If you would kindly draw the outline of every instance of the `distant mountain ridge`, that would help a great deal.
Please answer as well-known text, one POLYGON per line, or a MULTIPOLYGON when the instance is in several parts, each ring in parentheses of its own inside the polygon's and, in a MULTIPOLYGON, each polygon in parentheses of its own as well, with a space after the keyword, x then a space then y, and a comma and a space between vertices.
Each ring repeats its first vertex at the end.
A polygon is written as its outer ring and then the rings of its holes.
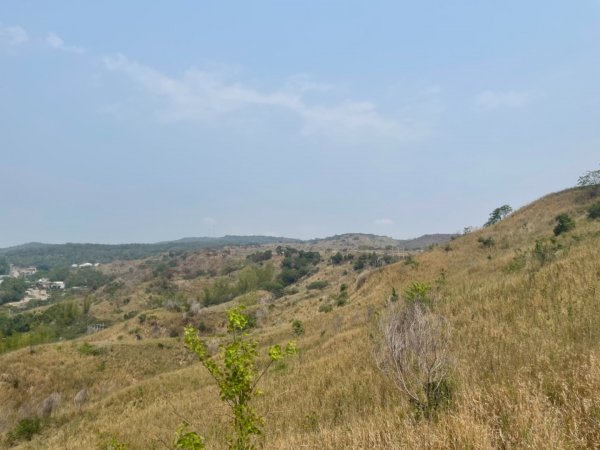
POLYGON ((331 248, 343 248, 348 247, 368 249, 380 249, 391 248, 407 250, 416 250, 423 249, 435 244, 442 244, 447 242, 457 235, 455 234, 427 234, 412 239, 400 240, 385 236, 361 233, 347 233, 336 235, 329 237, 310 240, 305 242, 312 244, 324 244, 331 248))
POLYGON ((443 243, 451 239, 452 234, 442 234, 424 235, 418 238, 406 240, 397 240, 390 237, 359 233, 349 233, 320 239, 304 240, 283 237, 263 236, 248 236, 228 235, 221 237, 187 237, 177 240, 151 243, 107 244, 79 243, 51 244, 35 242, 0 249, 0 257, 4 257, 12 264, 27 266, 50 266, 79 264, 87 262, 108 263, 117 260, 127 260, 138 259, 165 252, 190 251, 219 248, 229 246, 254 246, 274 244, 321 245, 331 248, 376 249, 394 248, 396 249, 413 250, 425 248, 433 244, 443 243))

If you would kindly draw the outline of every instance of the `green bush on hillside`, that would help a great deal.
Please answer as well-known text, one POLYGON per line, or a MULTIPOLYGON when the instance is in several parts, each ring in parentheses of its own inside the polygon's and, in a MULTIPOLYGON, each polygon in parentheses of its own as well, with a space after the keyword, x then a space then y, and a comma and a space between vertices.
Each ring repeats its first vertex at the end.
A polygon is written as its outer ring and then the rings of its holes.
POLYGON ((600 219, 600 201, 598 201, 589 208, 587 212, 587 215, 589 219, 600 219))
POLYGON ((553 231, 556 237, 557 236, 563 233, 570 231, 575 228, 575 222, 568 214, 564 213, 559 215, 554 219, 558 222, 553 231))

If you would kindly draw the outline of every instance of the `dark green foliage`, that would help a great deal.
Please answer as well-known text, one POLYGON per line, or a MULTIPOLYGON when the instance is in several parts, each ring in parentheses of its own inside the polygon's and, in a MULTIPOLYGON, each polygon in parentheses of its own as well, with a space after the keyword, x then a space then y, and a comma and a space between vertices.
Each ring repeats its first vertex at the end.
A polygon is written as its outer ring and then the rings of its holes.
POLYGON ((310 273, 321 260, 321 256, 318 252, 298 250, 287 246, 286 248, 281 250, 284 257, 281 264, 282 270, 278 277, 278 280, 282 285, 287 286, 296 282, 310 273))
POLYGON ((345 284, 340 285, 340 290, 339 294, 335 297, 335 302, 338 307, 344 306, 347 302, 349 298, 348 290, 348 286, 345 284))
POLYGON ((93 345, 86 342, 87 343, 84 343, 78 347, 78 351, 81 355, 92 356, 97 356, 103 353, 103 349, 97 347, 93 345))
POLYGON ((341 264, 344 260, 344 258, 341 252, 337 252, 337 253, 333 255, 330 259, 331 264, 336 265, 337 265, 341 264))
POLYGON ((72 339, 86 333, 88 323, 93 323, 95 319, 87 315, 73 301, 64 301, 50 307, 42 312, 28 313, 22 313, 9 316, 0 314, 0 353, 30 345, 38 344, 55 341, 59 339, 72 339))
POLYGON ((5 257, 0 257, 0 275, 5 275, 9 273, 10 266, 5 257))
POLYGON ((32 243, 10 248, 0 249, 0 256, 4 256, 13 264, 24 266, 44 266, 48 268, 56 266, 69 266, 74 263, 94 262, 107 263, 118 260, 126 260, 139 259, 169 251, 171 256, 183 255, 185 251, 212 248, 219 248, 231 245, 260 245, 276 243, 293 243, 299 240, 264 236, 226 236, 217 238, 187 238, 176 241, 164 242, 153 244, 130 244, 114 245, 92 244, 52 244, 32 243))
POLYGON ((6 277, 0 285, 0 304, 18 301, 24 298, 27 288, 27 284, 24 279, 20 278, 6 277))
POLYGON ((70 272, 65 281, 64 279, 66 287, 70 288, 75 287, 84 287, 95 290, 111 281, 112 278, 95 269, 90 267, 85 267, 70 272))
POLYGON ((124 320, 128 320, 135 317, 139 312, 134 310, 124 314, 123 318, 124 320))
POLYGON ((578 186, 591 186, 600 185, 600 170, 596 170, 594 171, 589 171, 578 179, 578 186))
POLYGON ((316 289, 321 290, 325 288, 329 285, 328 281, 322 280, 317 280, 307 285, 307 289, 310 290, 314 290, 316 289))
POLYGON ((258 252, 248 255, 246 258, 251 261, 255 263, 258 263, 269 260, 272 258, 272 252, 271 250, 267 250, 263 252, 258 252))
POLYGON ((493 210, 489 217, 488 221, 484 225, 486 228, 499 222, 512 212, 512 208, 506 204, 500 207, 493 210))
POLYGON ((275 268, 270 263, 263 266, 248 266, 239 272, 237 282, 233 281, 228 278, 222 278, 218 279, 210 286, 204 288, 201 299, 204 306, 211 306, 229 301, 238 296, 251 291, 262 289, 272 292, 277 296, 283 295, 283 285, 274 281, 275 268))
POLYGON ((42 424, 40 419, 36 417, 31 417, 20 420, 13 430, 8 433, 8 438, 9 442, 14 443, 15 441, 24 440, 30 441, 34 435, 40 433, 42 426, 42 424))
POLYGON ((292 329, 293 333, 297 336, 303 335, 305 331, 302 322, 296 319, 292 321, 292 329))
POLYGON ((600 201, 592 205, 587 211, 587 215, 589 219, 600 219, 600 201))
POLYGON ((491 248, 495 246, 495 242, 493 238, 489 237, 480 237, 479 236, 478 241, 484 248, 491 248))
POLYGON ((57 266, 59 267, 54 267, 50 269, 47 275, 47 279, 48 278, 52 281, 64 281, 69 277, 70 273, 70 267, 66 266, 57 266))
POLYGON ((556 237, 557 236, 563 233, 570 231, 575 228, 575 223, 573 219, 567 214, 564 213, 559 215, 554 219, 558 222, 553 231, 556 237))
POLYGON ((367 267, 372 267, 374 268, 381 267, 395 262, 399 259, 391 255, 383 254, 385 255, 380 255, 375 252, 370 253, 364 253, 359 256, 354 261, 353 267, 355 271, 360 271, 367 267))

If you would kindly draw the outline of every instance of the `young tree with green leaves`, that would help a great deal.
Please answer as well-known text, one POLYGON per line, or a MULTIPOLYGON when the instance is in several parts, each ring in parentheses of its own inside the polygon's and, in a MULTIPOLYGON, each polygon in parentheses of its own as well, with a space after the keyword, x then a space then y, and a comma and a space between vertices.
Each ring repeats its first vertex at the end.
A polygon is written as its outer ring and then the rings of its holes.
MULTIPOLYGON (((231 337, 231 341, 221 347, 222 362, 220 363, 210 355, 207 344, 204 340, 200 339, 195 329, 190 326, 186 327, 184 335, 186 347, 197 355, 200 361, 216 382, 220 390, 221 399, 230 407, 233 417, 233 434, 228 441, 229 448, 233 450, 246 450, 255 449, 254 438, 262 434, 262 427, 265 420, 252 408, 252 399, 260 393, 257 389, 257 384, 273 363, 298 352, 296 346, 293 342, 289 342, 283 350, 279 345, 272 345, 268 350, 269 362, 262 370, 258 370, 256 361, 258 354, 256 342, 248 338, 247 330, 250 325, 249 316, 243 313, 244 308, 240 306, 228 310, 228 333, 231 337)), ((181 428, 176 441, 176 448, 183 449, 192 449, 203 448, 203 439, 197 434, 193 432, 184 432, 181 428)))

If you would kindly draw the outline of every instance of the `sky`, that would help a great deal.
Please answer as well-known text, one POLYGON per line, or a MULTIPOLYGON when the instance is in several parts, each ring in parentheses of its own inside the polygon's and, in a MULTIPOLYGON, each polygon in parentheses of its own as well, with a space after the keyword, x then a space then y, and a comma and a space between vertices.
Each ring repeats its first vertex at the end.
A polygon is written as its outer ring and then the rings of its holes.
POLYGON ((312 239, 347 232, 366 232, 406 239, 428 233, 454 232, 484 223, 492 209, 506 203, 516 209, 548 193, 574 186, 581 174, 600 167, 600 1, 514 0, 332 1, 105 1, 101 2, 0 0, 0 248, 27 242, 153 242, 184 237, 259 234, 312 239))

